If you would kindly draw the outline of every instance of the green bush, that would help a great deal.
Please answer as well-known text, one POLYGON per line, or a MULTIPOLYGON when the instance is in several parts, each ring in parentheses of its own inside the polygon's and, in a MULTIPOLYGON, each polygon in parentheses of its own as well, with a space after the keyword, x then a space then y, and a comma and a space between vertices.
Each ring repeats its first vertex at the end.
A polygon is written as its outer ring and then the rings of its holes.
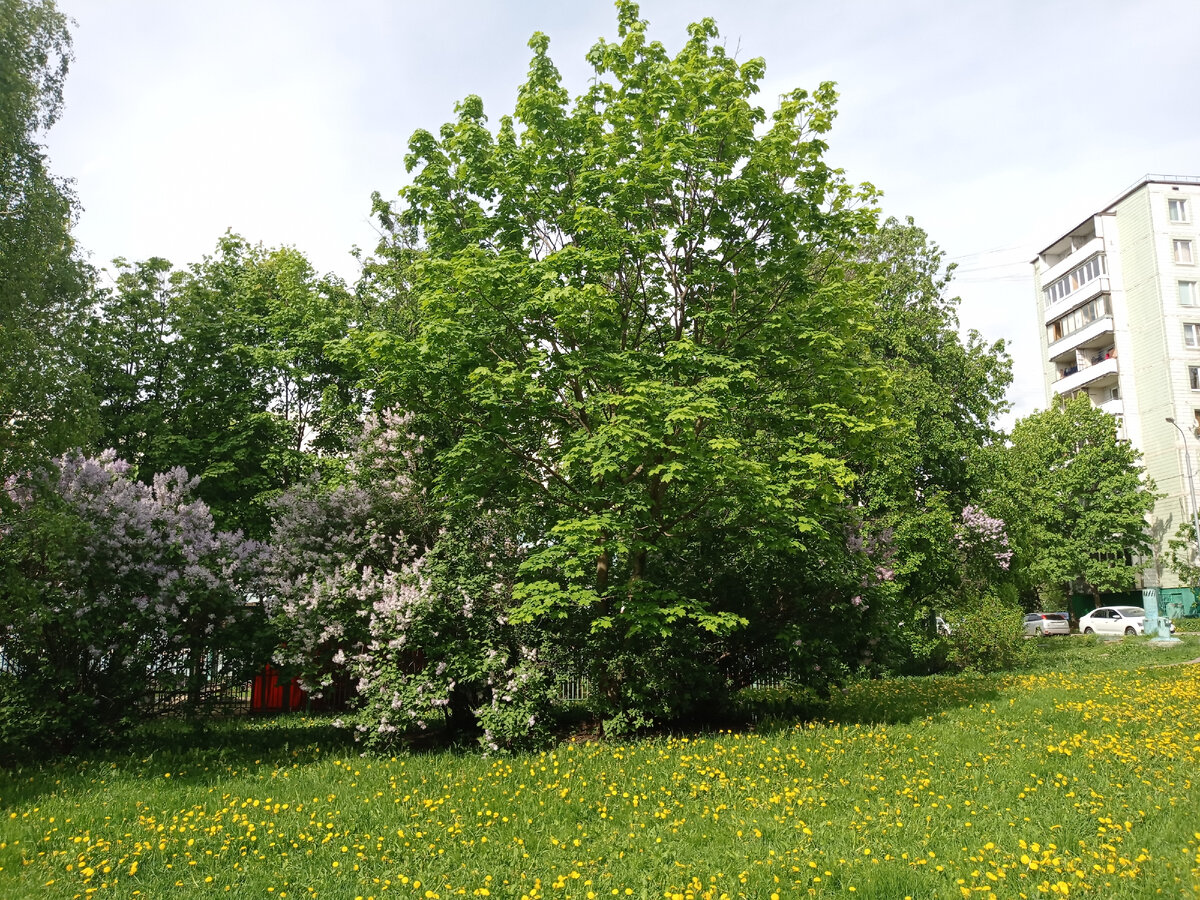
POLYGON ((18 678, 6 673, 0 673, 0 765, 31 754, 31 747, 36 751, 37 737, 48 730, 51 724, 44 709, 37 706, 27 692, 22 691, 18 678))
POLYGON ((962 671, 990 672, 1014 668, 1027 663, 1031 650, 1024 636, 1023 616, 1020 608, 992 594, 982 594, 972 605, 960 609, 953 617, 951 635, 946 639, 949 646, 946 662, 949 667, 962 671))

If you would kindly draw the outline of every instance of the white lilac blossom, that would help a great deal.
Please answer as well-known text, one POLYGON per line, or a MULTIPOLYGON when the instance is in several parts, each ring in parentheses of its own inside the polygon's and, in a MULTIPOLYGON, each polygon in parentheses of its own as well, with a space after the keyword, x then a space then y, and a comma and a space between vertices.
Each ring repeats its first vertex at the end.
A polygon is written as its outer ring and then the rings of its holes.
POLYGON ((492 734, 483 744, 492 751, 532 741, 541 731, 531 727, 548 703, 549 676, 509 620, 512 575, 495 561, 521 558, 517 538, 494 525, 499 514, 483 508, 471 517, 472 540, 463 542, 429 509, 429 493, 415 473, 423 448, 410 416, 387 413, 368 423, 337 487, 327 489, 315 480, 301 484, 277 500, 272 562, 271 613, 284 638, 277 661, 300 675, 302 684, 320 687, 340 681, 358 686, 353 726, 362 742, 377 745, 434 726, 435 717, 447 723, 473 719, 492 734))
POLYGON ((246 600, 257 591, 266 547, 239 534, 216 531, 209 507, 193 495, 198 482, 180 467, 154 476, 148 485, 131 478, 129 465, 108 450, 95 458, 73 452, 54 460, 45 470, 5 480, 4 490, 17 509, 7 518, 10 530, 34 536, 52 520, 57 553, 52 566, 27 580, 26 605, 5 610, 5 617, 15 620, 17 637, 6 640, 6 656, 24 669, 27 688, 52 694, 62 688, 69 697, 83 686, 79 701, 105 711, 97 714, 97 727, 104 727, 103 714, 128 719, 131 711, 144 711, 149 689, 168 684, 189 685, 189 704, 196 709, 208 678, 241 678, 249 664, 263 661, 254 637, 259 611, 246 600), (192 677, 175 677, 163 660, 179 660, 192 677), (37 644, 49 627, 57 631, 53 651, 37 644), (37 662, 50 652, 62 665, 54 672, 37 662), (38 682, 41 677, 63 679, 63 684, 38 682))
POLYGON ((1002 569, 1008 570, 1013 556, 1003 520, 987 515, 981 508, 968 504, 962 511, 961 524, 956 534, 956 540, 960 549, 965 553, 970 554, 975 552, 988 556, 1002 569))

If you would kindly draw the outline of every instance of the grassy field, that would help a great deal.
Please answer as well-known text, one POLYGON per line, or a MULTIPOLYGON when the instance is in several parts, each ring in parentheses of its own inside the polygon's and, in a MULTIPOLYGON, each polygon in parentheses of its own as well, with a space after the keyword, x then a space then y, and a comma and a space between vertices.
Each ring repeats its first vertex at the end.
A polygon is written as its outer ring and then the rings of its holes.
POLYGON ((319 721, 296 718, 228 724, 190 742, 162 737, 127 755, 65 761, 0 773, 0 898, 444 898, 466 896, 569 898, 869 897, 880 898, 1059 897, 1084 894, 1105 898, 1194 897, 1200 887, 1200 665, 1167 665, 1200 657, 1200 637, 1171 649, 1154 649, 1140 639, 1108 643, 1078 637, 1039 641, 1035 662, 1027 672, 991 677, 943 677, 857 684, 831 704, 822 720, 781 726, 764 721, 756 731, 565 745, 542 755, 494 759, 447 753, 362 757, 319 721))

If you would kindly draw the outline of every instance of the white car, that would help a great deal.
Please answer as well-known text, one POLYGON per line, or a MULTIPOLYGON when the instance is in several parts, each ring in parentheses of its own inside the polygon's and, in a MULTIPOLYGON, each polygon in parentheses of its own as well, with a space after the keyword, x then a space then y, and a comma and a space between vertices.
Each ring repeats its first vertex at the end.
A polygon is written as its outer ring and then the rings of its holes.
MULTIPOLYGON (((1100 607, 1080 617, 1079 622, 1079 631, 1084 634, 1137 635, 1144 634, 1145 612, 1143 607, 1122 606, 1100 607)), ((1167 617, 1160 617, 1166 624, 1169 631, 1173 633, 1175 629, 1173 622, 1167 617)))

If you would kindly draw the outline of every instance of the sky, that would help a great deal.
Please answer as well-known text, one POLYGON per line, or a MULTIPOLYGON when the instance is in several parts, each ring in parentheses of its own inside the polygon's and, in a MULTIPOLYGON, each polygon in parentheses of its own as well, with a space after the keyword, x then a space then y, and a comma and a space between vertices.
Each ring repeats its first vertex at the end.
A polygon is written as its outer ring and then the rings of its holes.
MULTIPOLYGON (((377 239, 369 215, 372 191, 391 199, 407 180, 403 160, 410 135, 453 119, 455 102, 479 94, 492 124, 511 111, 529 63, 528 39, 537 30, 550 36, 550 52, 572 95, 585 89, 590 72, 584 56, 598 37, 615 38, 616 12, 610 0, 458 0, 451 2, 396 0, 57 0, 74 21, 74 54, 62 118, 45 139, 54 173, 72 179, 83 208, 75 235, 95 265, 162 255, 181 267, 211 253, 226 229, 268 246, 294 245, 320 270, 355 280, 354 246, 370 251, 377 239)), ((911 216, 958 266, 951 291, 961 298, 960 324, 1007 345, 1015 368, 1006 424, 1045 405, 1030 261, 1036 253, 1149 173, 1200 175, 1200 52, 1200 4, 1194 0, 737 0, 641 0, 651 36, 674 54, 685 41, 687 24, 704 16, 715 18, 727 50, 741 60, 763 57, 768 69, 758 100, 770 113, 783 92, 834 80, 841 96, 826 162, 881 190, 884 215, 911 216)))

